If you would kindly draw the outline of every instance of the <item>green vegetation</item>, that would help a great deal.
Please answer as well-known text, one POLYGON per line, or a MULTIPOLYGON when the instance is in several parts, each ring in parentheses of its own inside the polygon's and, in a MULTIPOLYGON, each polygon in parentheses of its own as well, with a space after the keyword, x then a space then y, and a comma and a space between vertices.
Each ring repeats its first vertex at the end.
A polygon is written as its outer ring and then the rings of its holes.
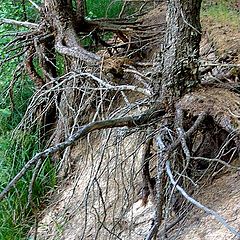
POLYGON ((239 27, 240 21, 240 17, 239 12, 235 11, 233 7, 235 5, 236 1, 232 0, 220 0, 218 1, 212 1, 214 2, 208 1, 204 1, 203 6, 202 17, 207 17, 212 18, 216 21, 227 24, 230 23, 231 25, 232 26, 239 27))
MULTIPOLYGON (((14 130, 21 120, 27 107, 29 101, 34 91, 34 87, 32 82, 21 70, 16 72, 19 76, 14 85, 13 90, 13 103, 10 99, 9 94, 9 85, 12 80, 16 68, 22 59, 19 57, 13 59, 9 62, 5 62, 1 67, 0 76, 0 163, 0 192, 5 187, 8 182, 12 179, 32 156, 41 149, 39 138, 38 130, 30 131, 14 130)), ((56 172, 48 159, 42 166, 39 172, 33 187, 32 200, 35 209, 27 205, 28 199, 28 190, 34 169, 18 182, 16 186, 0 204, 0 240, 15 240, 26 239, 26 234, 33 222, 33 211, 40 208, 40 201, 46 192, 56 184, 56 172)), ((37 14, 31 5, 26 4, 24 9, 19 3, 14 4, 14 1, 5 1, 1 1, 0 12, 0 18, 10 18, 18 20, 22 20, 35 21, 37 14)), ((4 46, 13 39, 9 34, 23 31, 27 29, 9 25, 0 25, 0 32, 1 36, 0 41, 0 60, 3 61, 17 53, 15 52, 7 52, 4 46)))
MULTIPOLYGON (((0 205, 0 240, 26 239, 26 231, 29 230, 32 221, 31 217, 33 212, 32 206, 28 206, 28 191, 29 183, 31 180, 32 172, 29 172, 26 176, 19 181, 15 188, 0 205)), ((38 142, 39 142, 37 134, 24 133, 18 132, 17 134, 18 140, 12 141, 10 135, 0 137, 1 146, 0 153, 1 160, 0 164, 1 168, 0 176, 1 182, 1 189, 5 186, 8 181, 17 173, 31 156, 38 151, 40 147, 38 142)), ((44 195, 47 191, 55 185, 56 181, 56 174, 48 159, 43 165, 34 184, 32 196, 34 204, 34 208, 39 209, 40 205, 40 197, 44 195)))
POLYGON ((92 19, 97 18, 109 18, 118 17, 119 14, 121 10, 123 3, 123 1, 121 0, 87 0, 87 13, 88 17, 92 19))

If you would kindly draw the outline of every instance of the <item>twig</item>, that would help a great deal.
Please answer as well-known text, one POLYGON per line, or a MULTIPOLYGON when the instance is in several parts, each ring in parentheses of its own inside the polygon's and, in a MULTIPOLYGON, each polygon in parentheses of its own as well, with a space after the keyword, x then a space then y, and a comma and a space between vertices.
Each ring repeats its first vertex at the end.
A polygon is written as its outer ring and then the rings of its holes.
POLYGON ((216 162, 220 163, 229 168, 235 169, 239 171, 240 171, 240 167, 233 166, 230 164, 220 159, 216 158, 210 159, 212 158, 197 157, 191 157, 191 159, 196 160, 202 160, 212 162, 216 162))
MULTIPOLYGON (((186 139, 190 137, 199 127, 199 126, 203 121, 206 117, 207 116, 207 112, 202 112, 198 117, 197 119, 191 128, 185 133, 185 137, 186 139)), ((171 152, 176 149, 181 142, 181 138, 178 138, 175 142, 171 144, 168 150, 170 150, 170 152, 171 152)))
MULTIPOLYGON (((161 151, 160 150, 160 154, 165 155, 162 157, 162 161, 159 165, 157 183, 156 181, 156 186, 157 195, 156 197, 158 201, 161 197, 161 193, 162 189, 160 189, 162 185, 161 186, 161 182, 159 182, 159 171, 162 171, 162 166, 167 162, 163 163, 168 159, 169 159, 169 155, 177 148, 180 143, 181 145, 181 139, 180 137, 174 142, 166 149, 162 141, 161 140, 161 136, 158 136, 157 140, 159 149, 165 152, 166 153, 161 153, 161 151), (159 188, 159 190, 158 192, 157 188, 159 188)), ((199 127, 199 126, 205 118, 206 118, 207 114, 206 112, 202 112, 198 117, 197 119, 191 128, 185 133, 185 137, 186 139, 192 135, 199 127)), ((145 240, 151 240, 157 233, 159 226, 159 220, 160 219, 156 219, 155 223, 151 229, 150 230, 145 240)), ((161 215, 160 210, 162 209, 158 209, 157 207, 157 215, 161 215)), ((157 217, 159 218, 159 216, 155 216, 157 217)))
POLYGON ((131 116, 119 118, 93 122, 83 126, 65 141, 55 145, 41 152, 36 154, 33 158, 29 160, 13 179, 9 183, 5 188, 0 194, 0 202, 4 198, 7 193, 11 190, 13 186, 17 183, 19 179, 25 175, 25 174, 39 159, 44 158, 52 154, 64 149, 69 146, 70 146, 78 140, 93 131, 103 129, 121 127, 126 126, 130 127, 134 127, 142 125, 148 122, 153 119, 164 115, 165 111, 161 109, 157 108, 152 108, 152 109, 145 111, 143 114, 135 116, 131 116))
POLYGON ((213 215, 215 219, 221 223, 232 233, 238 237, 240 237, 240 232, 239 232, 234 228, 230 226, 229 225, 224 218, 217 213, 211 209, 208 208, 197 201, 187 194, 183 188, 178 185, 176 181, 175 181, 170 168, 170 164, 169 160, 167 160, 166 165, 166 170, 171 182, 177 189, 186 199, 197 207, 201 209, 207 213, 213 215))
POLYGON ((190 159, 190 152, 188 147, 187 144, 186 140, 185 135, 186 134, 183 128, 183 110, 180 108, 179 107, 176 111, 177 129, 178 134, 181 142, 182 148, 186 156, 187 163, 184 171, 185 171, 189 163, 190 159))
POLYGON ((151 91, 136 86, 128 85, 120 85, 116 86, 112 85, 97 77, 92 74, 88 73, 81 73, 77 76, 86 76, 91 78, 96 81, 100 84, 111 90, 117 90, 121 91, 128 90, 139 92, 147 96, 152 96, 152 95, 151 91))
POLYGON ((0 18, 0 23, 10 24, 20 26, 34 29, 38 28, 38 24, 27 22, 18 21, 11 19, 2 18, 1 20, 0 18))
POLYGON ((141 73, 135 70, 131 69, 125 69, 124 72, 128 73, 132 73, 138 75, 143 78, 143 79, 149 81, 149 82, 153 81, 149 78, 145 76, 141 73))
POLYGON ((180 12, 184 23, 190 27, 197 32, 197 33, 201 35, 202 34, 198 29, 193 26, 188 22, 187 21, 184 16, 182 9, 181 8, 180 12))
POLYGON ((41 8, 34 2, 31 0, 27 0, 39 11, 41 11, 41 8))
MULTIPOLYGON (((161 138, 166 134, 162 133, 156 137, 156 140, 158 148, 158 159, 157 168, 156 189, 156 210, 155 223, 152 228, 147 237, 146 236, 146 240, 151 240, 151 239, 156 237, 160 225, 161 225, 163 218, 163 214, 164 196, 165 176, 165 166, 166 160, 167 160, 170 153, 167 151, 167 147, 163 139, 161 138)), ((166 132, 166 129, 162 130, 166 132)))
POLYGON ((41 160, 40 158, 37 162, 34 172, 32 176, 31 183, 30 181, 28 192, 28 199, 27 206, 30 206, 32 203, 32 195, 34 184, 39 172, 43 162, 42 158, 41 160))
POLYGON ((240 64, 228 64, 214 63, 205 63, 200 65, 203 67, 206 67, 211 66, 216 67, 214 66, 227 67, 240 67, 240 64))

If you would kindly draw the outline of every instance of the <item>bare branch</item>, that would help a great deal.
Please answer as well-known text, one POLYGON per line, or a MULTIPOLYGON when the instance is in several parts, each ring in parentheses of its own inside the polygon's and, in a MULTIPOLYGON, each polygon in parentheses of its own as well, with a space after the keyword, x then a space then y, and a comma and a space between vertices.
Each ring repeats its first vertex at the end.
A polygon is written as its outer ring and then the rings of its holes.
MULTIPOLYGON (((164 185, 163 184, 163 178, 166 162, 170 157, 170 155, 181 143, 181 137, 180 137, 168 147, 164 144, 162 140, 161 135, 158 135, 157 140, 156 138, 159 151, 158 152, 159 155, 158 166, 157 165, 158 171, 156 185, 156 191, 157 207, 156 211, 155 222, 151 229, 150 230, 145 240, 151 240, 157 233, 162 220, 162 208, 161 204, 163 204, 162 200, 163 196, 163 192, 162 190, 164 185)), ((185 138, 189 138, 199 127, 203 120, 206 118, 207 114, 208 113, 204 112, 199 115, 197 119, 193 125, 185 134, 185 138)))
POLYGON ((211 162, 217 162, 229 168, 238 170, 239 171, 240 171, 240 167, 233 166, 230 164, 220 159, 216 158, 210 159, 212 158, 198 157, 191 157, 191 159, 196 160, 201 160, 211 162))
POLYGON ((159 108, 152 108, 152 109, 145 111, 143 114, 135 116, 129 116, 121 118, 110 119, 102 121, 93 122, 83 126, 65 141, 55 145, 47 149, 42 152, 36 154, 32 159, 28 161, 20 171, 9 183, 6 187, 0 194, 0 202, 5 196, 12 188, 18 181, 22 177, 23 177, 28 170, 41 159, 66 148, 66 147, 70 146, 78 140, 86 135, 91 132, 97 130, 109 128, 124 127, 122 126, 135 127, 140 126, 148 122, 153 119, 164 115, 165 111, 159 108))
MULTIPOLYGON (((198 117, 194 124, 193 125, 185 134, 185 139, 189 138, 199 127, 199 126, 203 121, 206 118, 207 114, 206 112, 202 112, 198 117)), ((176 149, 181 142, 181 138, 179 137, 176 141, 171 144, 168 150, 169 151, 171 152, 176 149)))
POLYGON ((240 232, 239 232, 234 228, 230 226, 229 225, 223 217, 221 216, 216 212, 211 209, 210 209, 197 201, 187 194, 183 188, 178 185, 176 181, 175 181, 170 168, 170 163, 168 160, 166 163, 166 170, 171 182, 176 188, 186 199, 197 207, 201 209, 207 213, 213 215, 215 219, 221 223, 232 233, 238 237, 240 237, 240 232))
POLYGON ((216 66, 223 67, 240 67, 240 64, 230 64, 216 63, 204 63, 200 65, 203 67, 209 67, 207 66, 214 67, 218 67, 216 66))
POLYGON ((39 11, 41 11, 41 7, 39 7, 36 3, 31 0, 27 0, 39 11))
POLYGON ((86 76, 91 77, 91 78, 107 88, 113 90, 120 90, 118 91, 129 90, 139 92, 147 96, 152 96, 152 94, 149 90, 141 88, 136 86, 128 85, 124 85, 114 86, 93 75, 89 73, 80 73, 80 76, 86 76))
POLYGON ((38 28, 39 25, 34 23, 26 22, 18 21, 11 19, 2 18, 1 20, 0 18, 0 24, 6 23, 4 24, 10 24, 20 26, 34 29, 38 28))
POLYGON ((176 117, 177 129, 178 135, 180 139, 183 151, 184 151, 186 157, 187 163, 185 169, 186 169, 190 161, 190 152, 185 138, 185 134, 186 134, 183 127, 183 111, 181 108, 176 110, 176 117))

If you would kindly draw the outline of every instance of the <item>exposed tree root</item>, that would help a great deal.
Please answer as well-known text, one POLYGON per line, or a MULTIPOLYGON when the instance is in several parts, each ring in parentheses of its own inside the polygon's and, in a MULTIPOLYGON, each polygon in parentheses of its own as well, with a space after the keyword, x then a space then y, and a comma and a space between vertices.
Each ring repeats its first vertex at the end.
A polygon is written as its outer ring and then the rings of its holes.
POLYGON ((151 120, 157 117, 164 115, 165 113, 163 110, 154 108, 154 109, 149 110, 142 114, 142 115, 126 117, 115 119, 109 119, 109 120, 93 122, 83 126, 65 141, 47 149, 35 155, 32 159, 28 161, 22 169, 11 181, 5 189, 1 192, 0 197, 1 201, 5 196, 17 182, 28 170, 40 160, 48 156, 66 148, 66 147, 70 146, 76 142, 76 141, 85 136, 89 133, 93 131, 98 130, 109 128, 121 127, 125 126, 130 127, 138 127, 149 122, 151 120))
POLYGON ((214 211, 210 209, 198 202, 187 194, 184 190, 184 189, 179 186, 175 180, 174 181, 173 175, 170 168, 170 163, 168 160, 166 163, 166 170, 171 182, 181 193, 187 200, 199 208, 203 210, 207 213, 213 215, 217 221, 221 222, 228 230, 232 232, 235 236, 240 237, 240 232, 239 232, 234 228, 229 225, 226 221, 225 219, 224 219, 218 214, 214 211))
MULTIPOLYGON (((4 198, 29 169, 36 167, 29 186, 29 203, 31 203, 32 189, 42 163, 47 156, 54 154, 54 163, 64 172, 63 176, 70 175, 74 163, 70 162, 71 150, 83 138, 87 139, 86 156, 82 157, 86 163, 89 180, 82 191, 84 196, 81 202, 75 205, 72 213, 67 215, 65 220, 69 220, 77 210, 81 209, 85 222, 80 234, 82 239, 92 230, 91 221, 96 220, 95 239, 103 232, 120 239, 124 222, 123 220, 134 199, 135 180, 139 178, 138 173, 141 173, 141 198, 142 206, 146 206, 151 200, 155 208, 155 216, 151 229, 145 235, 147 240, 152 239, 160 234, 164 235, 185 216, 182 210, 188 201, 211 214, 235 235, 240 236, 239 232, 228 225, 224 219, 212 210, 195 201, 186 192, 194 193, 195 185, 204 183, 204 177, 217 175, 223 167, 232 168, 230 162, 239 152, 239 108, 240 98, 238 94, 227 89, 200 86, 198 76, 198 63, 199 25, 193 26, 191 21, 182 17, 183 13, 178 8, 178 13, 183 24, 195 31, 177 33, 169 27, 165 41, 174 42, 157 61, 136 64, 133 55, 151 39, 152 43, 156 41, 155 25, 142 25, 138 21, 130 22, 125 19, 105 19, 88 21, 84 18, 85 7, 82 1, 77 1, 75 12, 71 1, 63 1, 65 5, 59 0, 46 0, 42 11, 43 23, 37 24, 7 20, 1 22, 27 27, 32 31, 19 34, 6 48, 14 53, 8 60, 26 53, 25 68, 35 85, 36 89, 25 115, 18 129, 43 124, 42 136, 49 147, 37 154, 25 164, 19 173, 14 177, 0 194, 0 202, 4 198), (119 54, 106 60, 98 55, 83 48, 79 43, 79 35, 85 37, 89 35, 111 55, 115 51, 119 54), (134 147, 133 153, 127 148, 124 142, 128 135, 133 137, 136 130, 140 132, 138 136, 140 140, 134 147), (113 32, 121 44, 101 40, 101 34, 105 31, 113 32), (57 73, 57 54, 61 54, 66 67, 60 77, 57 73), (138 159, 137 152, 142 149, 141 156, 135 167, 133 161, 128 161, 133 156, 138 159), (172 211, 176 212, 177 218, 167 223, 172 211), (185 44, 187 35, 190 44, 182 51, 181 46, 185 44), (33 61, 37 61, 42 70, 40 75, 33 61), (92 132, 99 133, 98 138, 91 140, 92 132), (121 202, 120 210, 116 210, 116 201, 121 202), (114 215, 110 220, 110 214, 118 212, 119 219, 114 215), (176 188, 185 198, 177 195, 176 188), (179 62, 173 57, 180 56, 179 62), (111 184, 118 187, 109 189, 111 184), (112 128, 120 130, 113 133, 112 128), (122 55, 128 55, 127 61, 122 55), (109 159, 104 161, 108 153, 109 159), (160 83, 159 75, 163 76, 160 83), (16 55, 15 50, 21 50, 16 55), (144 137, 140 136, 142 130, 144 137), (118 183, 120 178, 122 186, 118 183), (86 66, 86 62, 92 63, 86 66)), ((213 69, 204 68, 201 74, 206 74, 213 69)), ((80 173, 72 193, 78 188, 80 173)), ((10 89, 12 100, 14 83, 12 82, 10 89)), ((173 24, 177 16, 167 24, 173 24)))

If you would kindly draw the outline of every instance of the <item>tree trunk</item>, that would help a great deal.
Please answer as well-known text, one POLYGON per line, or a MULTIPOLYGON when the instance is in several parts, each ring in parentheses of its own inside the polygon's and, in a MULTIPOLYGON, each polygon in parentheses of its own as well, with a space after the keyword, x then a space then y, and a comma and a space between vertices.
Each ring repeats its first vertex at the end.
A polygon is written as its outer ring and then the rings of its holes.
POLYGON ((164 51, 162 61, 162 76, 163 82, 160 91, 160 97, 166 104, 170 105, 187 92, 192 90, 199 82, 198 69, 199 45, 201 38, 200 14, 201 0, 169 0, 166 18, 167 24, 167 30, 164 43, 164 51))
MULTIPOLYGON (((162 82, 158 83, 159 87, 157 94, 159 94, 158 100, 171 115, 174 116, 175 109, 175 105, 180 98, 187 92, 191 90, 199 84, 198 68, 199 46, 201 38, 200 14, 201 0, 193 0, 189 1, 185 0, 169 0, 166 16, 166 20, 167 26, 164 44, 163 55, 161 61, 162 82)), ((156 213, 155 224, 152 230, 149 234, 146 239, 149 240, 157 236, 159 226, 161 225, 164 218, 166 209, 165 195, 167 195, 166 191, 166 161, 171 158, 171 151, 168 149, 171 148, 171 144, 166 126, 172 126, 176 125, 175 118, 168 115, 162 122, 161 134, 155 138, 158 146, 158 158, 156 184, 156 213)))

